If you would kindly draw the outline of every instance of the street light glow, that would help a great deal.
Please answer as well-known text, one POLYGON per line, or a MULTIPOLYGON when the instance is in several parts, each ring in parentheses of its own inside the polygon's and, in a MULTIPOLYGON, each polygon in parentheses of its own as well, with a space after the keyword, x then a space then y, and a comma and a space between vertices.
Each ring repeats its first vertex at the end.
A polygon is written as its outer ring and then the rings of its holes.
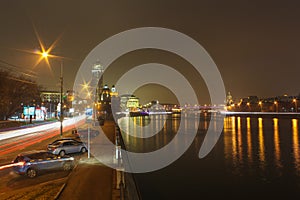
POLYGON ((42 56, 43 58, 47 58, 48 56, 48 52, 42 52, 42 56))

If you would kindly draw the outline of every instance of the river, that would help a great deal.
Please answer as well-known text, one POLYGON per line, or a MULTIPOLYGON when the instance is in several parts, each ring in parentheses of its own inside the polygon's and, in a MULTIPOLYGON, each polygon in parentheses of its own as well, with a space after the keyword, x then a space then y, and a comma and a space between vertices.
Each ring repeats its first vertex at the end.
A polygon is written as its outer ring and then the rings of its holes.
MULTIPOLYGON (((201 159, 198 157, 199 151, 208 128, 210 119, 214 114, 205 113, 200 115, 199 128, 196 130, 197 134, 190 146, 181 157, 170 165, 162 169, 151 172, 134 174, 143 200, 164 199, 201 199, 207 197, 210 199, 223 198, 241 199, 242 198, 288 198, 300 196, 300 152, 299 119, 295 119, 287 117, 283 118, 240 117, 228 116, 224 118, 224 126, 223 131, 217 143, 209 154, 201 159)), ((127 135, 123 133, 123 137, 127 150, 140 153, 153 151, 161 148, 172 141, 178 130, 180 123, 185 128, 193 126, 197 127, 198 118, 188 117, 181 118, 177 115, 167 115, 163 116, 139 117, 130 118, 134 123, 133 131, 150 122, 157 125, 163 125, 162 131, 152 137, 142 139, 127 135)))

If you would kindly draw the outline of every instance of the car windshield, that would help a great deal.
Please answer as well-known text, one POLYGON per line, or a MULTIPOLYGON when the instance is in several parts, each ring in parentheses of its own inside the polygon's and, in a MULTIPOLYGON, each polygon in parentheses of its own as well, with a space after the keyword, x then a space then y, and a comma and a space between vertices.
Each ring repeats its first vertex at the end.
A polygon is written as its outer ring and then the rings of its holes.
POLYGON ((55 141, 51 144, 54 145, 59 145, 63 142, 61 141, 55 141))
POLYGON ((22 156, 17 156, 17 157, 14 161, 14 163, 23 162, 24 161, 24 157, 22 156))

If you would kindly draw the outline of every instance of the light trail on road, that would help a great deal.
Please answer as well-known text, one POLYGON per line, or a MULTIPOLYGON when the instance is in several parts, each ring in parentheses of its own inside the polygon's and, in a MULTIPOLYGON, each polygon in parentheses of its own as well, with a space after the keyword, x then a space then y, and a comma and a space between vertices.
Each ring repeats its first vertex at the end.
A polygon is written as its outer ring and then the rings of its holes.
POLYGON ((20 166, 24 165, 24 162, 20 162, 16 163, 8 164, 1 166, 0 165, 0 170, 1 170, 15 166, 20 166))
MULTIPOLYGON (((59 134, 60 132, 59 127, 60 129, 60 123, 54 123, 48 124, 30 128, 19 129, 14 131, 10 131, 2 132, 0 134, 0 156, 3 155, 13 152, 17 150, 23 149, 29 146, 42 141, 53 137, 59 134), (4 140, 3 138, 8 138, 4 140), (19 137, 15 136, 18 135, 19 137)), ((85 116, 80 116, 75 119, 69 119, 64 121, 64 131, 68 131, 74 128, 75 127, 75 123, 79 124, 84 123, 85 116)))
MULTIPOLYGON (((13 130, 8 131, 0 132, 0 140, 8 139, 11 138, 21 136, 32 133, 36 132, 45 131, 55 128, 59 129, 60 127, 60 122, 56 122, 48 124, 33 126, 35 127, 28 127, 23 129, 13 130)), ((75 118, 65 119, 63 122, 63 127, 73 125, 79 121, 85 119, 85 115, 81 115, 83 116, 73 117, 75 118)))

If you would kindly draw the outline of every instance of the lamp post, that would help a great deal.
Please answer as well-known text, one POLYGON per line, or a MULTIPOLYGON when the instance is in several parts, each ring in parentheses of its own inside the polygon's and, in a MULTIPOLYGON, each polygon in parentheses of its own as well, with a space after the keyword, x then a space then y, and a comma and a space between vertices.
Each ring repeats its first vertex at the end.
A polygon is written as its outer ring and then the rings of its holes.
POLYGON ((63 104, 62 106, 63 102, 62 104, 63 100, 63 63, 61 60, 60 71, 61 71, 60 76, 60 104, 61 102, 60 107, 60 136, 64 135, 63 134, 63 118, 64 120, 63 111, 63 104))
POLYGON ((276 101, 274 101, 274 103, 276 107, 276 112, 278 112, 278 102, 276 101))
POLYGON ((297 99, 294 98, 293 101, 295 104, 295 112, 297 112, 297 108, 298 110, 297 105, 297 99))
MULTIPOLYGON (((64 135, 63 134, 63 118, 64 120, 63 111, 63 104, 62 106, 63 102, 63 63, 61 60, 60 65, 60 136, 64 135)), ((48 57, 49 55, 47 51, 43 51, 41 54, 42 57, 48 61, 48 57)))
POLYGON ((262 111, 262 101, 259 101, 260 111, 261 113, 262 111))

